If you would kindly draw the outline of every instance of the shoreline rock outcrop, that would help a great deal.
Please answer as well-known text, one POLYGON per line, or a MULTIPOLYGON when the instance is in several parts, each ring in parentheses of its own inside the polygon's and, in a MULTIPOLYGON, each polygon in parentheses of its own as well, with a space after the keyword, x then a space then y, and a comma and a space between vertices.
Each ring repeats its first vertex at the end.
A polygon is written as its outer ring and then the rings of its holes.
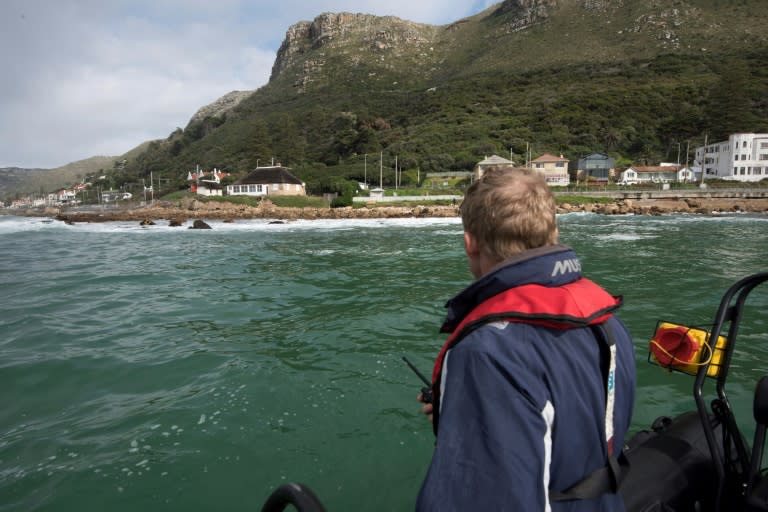
POLYGON ((599 214, 612 215, 624 215, 628 214, 643 215, 659 215, 676 213, 708 215, 720 213, 730 213, 743 212, 768 214, 768 198, 734 198, 730 199, 722 198, 699 198, 695 199, 687 198, 686 199, 618 200, 613 203, 596 205, 589 210, 599 214))
POLYGON ((177 205, 160 202, 150 205, 133 208, 117 208, 84 210, 38 211, 14 212, 18 215, 39 216, 51 216, 66 222, 92 222, 133 221, 144 223, 151 220, 155 221, 164 220, 175 226, 179 226, 189 221, 204 220, 212 220, 233 221, 247 219, 266 219, 279 221, 334 219, 437 217, 458 217, 458 205, 444 206, 428 205, 326 208, 298 207, 279 207, 267 200, 263 201, 257 206, 251 206, 224 202, 189 200, 177 205))
MULTIPOLYGON (((247 219, 266 219, 278 221, 333 219, 419 218, 459 217, 459 209, 457 205, 373 206, 333 208, 293 207, 279 207, 267 200, 256 206, 251 206, 224 202, 188 200, 180 204, 163 202, 131 208, 97 208, 90 210, 59 209, 52 208, 3 212, 12 215, 50 217, 69 223, 86 222, 133 221, 146 225, 163 220, 174 226, 180 226, 189 221, 202 220, 219 220, 231 222, 247 219)), ((660 215, 678 213, 707 215, 711 214, 733 212, 762 213, 768 215, 768 198, 734 199, 700 199, 672 199, 620 200, 610 203, 588 203, 575 205, 564 203, 558 204, 558 213, 586 212, 607 215, 660 215)))

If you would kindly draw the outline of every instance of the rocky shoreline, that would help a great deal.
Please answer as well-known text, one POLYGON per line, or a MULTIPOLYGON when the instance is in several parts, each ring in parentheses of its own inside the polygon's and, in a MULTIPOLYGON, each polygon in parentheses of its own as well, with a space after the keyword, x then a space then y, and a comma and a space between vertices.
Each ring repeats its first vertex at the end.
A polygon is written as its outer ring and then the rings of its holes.
MULTIPOLYGON (((230 203, 210 201, 185 200, 181 203, 156 202, 152 205, 124 208, 83 210, 48 208, 41 210, 28 210, 12 213, 17 215, 54 217, 58 220, 70 223, 89 222, 132 221, 149 224, 165 221, 179 226, 189 221, 200 220, 214 220, 235 221, 239 219, 268 219, 280 221, 329 219, 458 217, 458 205, 444 206, 435 205, 346 207, 342 208, 294 208, 278 207, 266 199, 256 207, 230 203)), ((608 215, 659 215, 675 213, 701 214, 706 215, 733 212, 743 212, 768 214, 768 198, 752 198, 712 199, 685 199, 621 200, 606 204, 599 203, 574 205, 563 203, 558 206, 558 213, 587 212, 608 215)))

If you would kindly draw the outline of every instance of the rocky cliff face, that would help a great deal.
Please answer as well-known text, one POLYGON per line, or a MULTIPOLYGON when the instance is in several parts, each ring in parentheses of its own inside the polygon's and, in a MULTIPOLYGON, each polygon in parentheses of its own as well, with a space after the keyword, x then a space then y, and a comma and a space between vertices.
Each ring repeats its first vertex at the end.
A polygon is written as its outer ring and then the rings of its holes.
POLYGON ((532 25, 539 23, 548 19, 552 12, 557 6, 557 0, 507 0, 502 2, 493 14, 496 17, 505 16, 510 20, 509 26, 513 31, 522 30, 532 25))
POLYGON ((610 8, 620 7, 624 5, 624 0, 578 0, 580 5, 586 10, 597 11, 606 11, 610 8))
POLYGON ((406 21, 395 17, 382 17, 365 14, 341 13, 323 13, 310 22, 304 21, 295 24, 288 29, 272 69, 271 81, 289 70, 296 75, 294 84, 301 92, 326 65, 326 51, 343 55, 348 59, 347 64, 352 67, 365 63, 374 62, 381 67, 398 58, 419 58, 426 61, 433 50, 431 46, 439 33, 438 27, 406 21))
POLYGON ((557 8, 571 2, 586 11, 606 12, 610 9, 623 6, 624 0, 504 0, 494 12, 492 16, 505 16, 509 18, 508 29, 516 31, 525 29, 533 25, 547 21, 555 12, 557 8))
POLYGON ((190 123, 203 120, 207 117, 218 117, 237 106, 241 101, 251 95, 255 91, 232 91, 208 105, 202 107, 194 114, 190 120, 190 123))
MULTIPOLYGON (((348 13, 323 13, 313 20, 296 23, 288 29, 273 66, 270 80, 283 79, 280 86, 291 85, 299 94, 308 91, 310 86, 330 83, 335 80, 359 80, 362 86, 391 84, 410 79, 414 82, 428 83, 430 79, 468 70, 476 64, 480 55, 488 58, 477 70, 484 72, 509 58, 510 52, 495 52, 505 45, 514 53, 523 51, 518 45, 520 39, 503 39, 535 26, 557 21, 560 27, 569 25, 574 29, 553 41, 538 33, 531 41, 536 48, 556 43, 567 36, 574 43, 552 48, 564 60, 581 58, 593 48, 605 52, 606 42, 600 36, 611 33, 624 38, 633 48, 627 51, 634 56, 637 49, 690 50, 697 40, 696 29, 703 26, 702 9, 689 0, 677 0, 671 3, 659 0, 505 0, 479 14, 444 26, 419 24, 397 18, 348 13), (579 34, 578 20, 584 15, 592 27, 599 19, 603 24, 591 34, 579 34)), ((714 21, 707 24, 713 33, 720 31, 727 35, 714 21)))
MULTIPOLYGON (((272 69, 270 81, 280 77, 289 77, 299 93, 303 92, 323 75, 331 55, 344 55, 350 68, 364 63, 373 68, 392 68, 396 65, 409 67, 410 73, 426 75, 438 69, 446 57, 439 50, 463 45, 457 38, 463 37, 461 30, 469 19, 461 20, 443 27, 410 22, 394 17, 381 17, 365 14, 345 13, 323 13, 311 21, 302 21, 291 26, 287 32, 272 69)), ((503 20, 503 33, 517 32, 549 20, 560 6, 569 3, 590 11, 602 11, 622 5, 624 0, 505 0, 489 11, 490 17, 503 20)))

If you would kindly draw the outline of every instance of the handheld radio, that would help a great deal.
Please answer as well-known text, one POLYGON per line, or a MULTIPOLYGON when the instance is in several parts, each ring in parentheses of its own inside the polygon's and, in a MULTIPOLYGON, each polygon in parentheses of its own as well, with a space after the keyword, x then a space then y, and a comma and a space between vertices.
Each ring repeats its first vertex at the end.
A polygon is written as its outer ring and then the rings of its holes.
POLYGON ((421 390, 421 396, 422 394, 421 402, 426 403, 432 403, 432 390, 431 383, 410 361, 404 356, 401 357, 410 368, 421 380, 425 385, 421 390))

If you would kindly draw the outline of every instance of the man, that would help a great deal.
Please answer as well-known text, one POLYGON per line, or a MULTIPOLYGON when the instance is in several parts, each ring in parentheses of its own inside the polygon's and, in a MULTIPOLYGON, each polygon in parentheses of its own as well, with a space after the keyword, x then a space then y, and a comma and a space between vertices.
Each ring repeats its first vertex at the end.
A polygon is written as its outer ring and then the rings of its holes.
POLYGON ((436 438, 435 452, 417 501, 417 511, 500 511, 575 510, 604 511, 623 510, 623 503, 616 490, 621 468, 617 461, 630 421, 634 399, 635 365, 631 336, 613 313, 622 302, 580 275, 580 263, 572 249, 557 244, 556 203, 542 175, 530 169, 492 169, 470 186, 460 209, 464 232, 465 253, 476 281, 448 302, 448 316, 440 331, 451 333, 437 359, 433 373, 433 402, 422 409, 432 417, 436 438))

